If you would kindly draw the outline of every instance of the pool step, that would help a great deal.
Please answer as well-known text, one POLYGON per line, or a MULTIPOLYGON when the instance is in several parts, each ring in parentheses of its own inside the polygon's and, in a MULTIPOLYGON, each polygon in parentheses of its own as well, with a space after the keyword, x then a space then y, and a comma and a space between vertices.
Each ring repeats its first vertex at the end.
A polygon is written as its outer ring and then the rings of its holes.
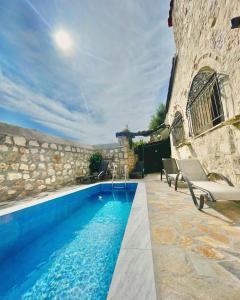
POLYGON ((113 166, 112 182, 112 189, 125 189, 126 191, 126 186, 128 175, 128 168, 126 164, 124 167, 124 186, 122 187, 116 184, 114 184, 115 179, 116 181, 117 175, 117 169, 118 167, 115 163, 113 166))
POLYGON ((113 187, 113 189, 125 189, 125 187, 113 187))
POLYGON ((116 185, 115 183, 112 187, 113 190, 126 190, 126 185, 125 184, 123 185, 116 185))

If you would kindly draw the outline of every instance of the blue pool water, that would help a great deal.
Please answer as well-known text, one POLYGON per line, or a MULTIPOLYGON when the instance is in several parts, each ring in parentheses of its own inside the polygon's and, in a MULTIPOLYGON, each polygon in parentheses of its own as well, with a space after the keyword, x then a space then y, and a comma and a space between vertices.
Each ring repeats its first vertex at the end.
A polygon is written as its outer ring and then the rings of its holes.
POLYGON ((112 276, 118 255, 131 207, 137 184, 129 184, 127 191, 119 190, 110 191, 110 185, 104 184, 88 189, 25 209, 0 218, 0 249, 1 253, 0 270, 0 299, 102 299, 106 299, 112 276))

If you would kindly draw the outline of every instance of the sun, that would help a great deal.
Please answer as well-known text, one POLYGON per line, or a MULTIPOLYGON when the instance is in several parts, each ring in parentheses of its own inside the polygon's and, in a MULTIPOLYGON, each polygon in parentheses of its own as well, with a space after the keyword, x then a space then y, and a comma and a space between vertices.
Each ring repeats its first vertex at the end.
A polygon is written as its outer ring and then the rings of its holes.
POLYGON ((71 36, 66 30, 60 29, 54 33, 54 40, 56 44, 62 51, 66 52, 70 52, 72 50, 73 46, 73 41, 71 36))

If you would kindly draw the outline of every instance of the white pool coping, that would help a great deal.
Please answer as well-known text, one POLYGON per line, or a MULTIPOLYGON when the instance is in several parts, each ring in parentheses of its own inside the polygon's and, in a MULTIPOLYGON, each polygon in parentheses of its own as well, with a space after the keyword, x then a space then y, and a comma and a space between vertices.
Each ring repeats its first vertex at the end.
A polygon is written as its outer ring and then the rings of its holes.
MULTIPOLYGON (((138 180, 130 180, 126 183, 138 183, 137 188, 126 228, 118 257, 111 283, 107 299, 112 300, 156 300, 156 292, 153 265, 152 250, 150 234, 150 229, 148 213, 146 190, 144 181, 138 180)), ((82 186, 80 186, 67 191, 60 191, 39 199, 30 199, 15 205, 0 210, 0 216, 1 216, 42 203, 53 200, 59 197, 65 196, 100 184, 108 184, 112 182, 101 182, 82 186)), ((113 183, 122 183, 122 181, 116 181, 113 183)))
POLYGON ((149 222, 147 200, 145 184, 144 182, 138 182, 138 184, 127 225, 121 246, 111 283, 108 295, 107 300, 156 300, 156 292, 153 265, 152 248, 150 234, 150 227, 149 222))

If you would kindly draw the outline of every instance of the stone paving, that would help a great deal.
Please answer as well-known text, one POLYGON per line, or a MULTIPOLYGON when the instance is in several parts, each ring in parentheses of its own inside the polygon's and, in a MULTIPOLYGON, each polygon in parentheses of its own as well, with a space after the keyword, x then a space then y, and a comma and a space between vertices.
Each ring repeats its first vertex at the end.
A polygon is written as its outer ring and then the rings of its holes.
POLYGON ((156 286, 158 299, 219 299, 230 300, 240 299, 240 203, 234 202, 220 202, 210 207, 205 204, 203 212, 198 211, 195 207, 187 190, 183 188, 177 192, 170 188, 165 181, 161 182, 159 175, 148 175, 145 179, 147 193, 154 267, 156 286))

